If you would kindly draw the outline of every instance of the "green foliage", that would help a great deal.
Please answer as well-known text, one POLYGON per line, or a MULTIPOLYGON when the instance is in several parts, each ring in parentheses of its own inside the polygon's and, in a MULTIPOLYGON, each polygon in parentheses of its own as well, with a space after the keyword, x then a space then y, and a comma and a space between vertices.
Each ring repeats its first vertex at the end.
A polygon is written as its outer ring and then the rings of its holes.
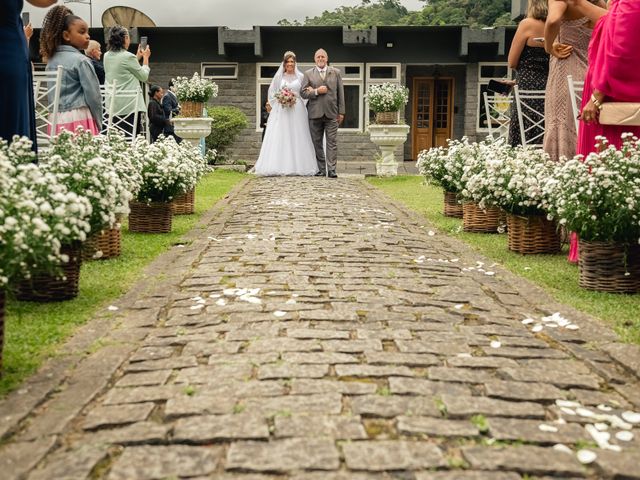
POLYGON ((248 121, 247 117, 239 108, 230 106, 215 106, 207 108, 208 115, 213 119, 211 134, 205 139, 207 149, 215 149, 217 152, 217 159, 219 160, 224 156, 223 152, 234 142, 242 130, 248 126, 248 121))
POLYGON ((409 208, 423 215, 439 230, 469 244, 472 249, 498 263, 503 267, 545 289, 555 300, 602 319, 611 325, 621 337, 622 341, 640 344, 640 318, 637 313, 640 309, 640 295, 624 295, 587 291, 578 286, 578 268, 566 261, 566 251, 558 255, 524 256, 508 251, 506 235, 492 235, 468 233, 462 231, 462 220, 443 216, 443 194, 440 188, 424 184, 424 179, 418 176, 400 176, 386 179, 376 178, 369 179, 370 183, 378 187, 394 199, 403 203, 409 208))
POLYGON ((396 25, 467 25, 478 27, 513 24, 510 17, 511 0, 422 0, 426 3, 422 10, 416 11, 408 11, 399 0, 362 0, 361 4, 353 7, 342 6, 332 11, 325 10, 321 15, 313 17, 306 17, 304 22, 284 19, 277 23, 282 26, 338 26, 347 25, 357 28, 365 28, 369 26, 396 25))
POLYGON ((476 415, 471 418, 471 423, 478 428, 479 432, 482 433, 487 433, 489 430, 489 424, 485 416, 481 415, 476 415))

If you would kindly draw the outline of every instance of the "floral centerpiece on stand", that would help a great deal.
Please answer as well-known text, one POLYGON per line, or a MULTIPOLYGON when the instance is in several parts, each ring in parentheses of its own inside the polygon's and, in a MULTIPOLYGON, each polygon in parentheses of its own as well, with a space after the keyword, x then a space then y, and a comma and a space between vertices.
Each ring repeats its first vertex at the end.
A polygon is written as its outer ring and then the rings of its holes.
POLYGON ((216 83, 206 78, 201 78, 196 71, 191 78, 179 76, 173 80, 176 95, 181 104, 181 116, 186 117, 201 117, 204 103, 213 98, 217 97, 218 91, 218 87, 216 83))
POLYGON ((462 206, 459 200, 459 193, 462 188, 461 180, 464 170, 466 158, 473 155, 473 147, 465 136, 460 140, 447 140, 449 147, 434 147, 428 150, 424 150, 418 155, 417 166, 420 173, 425 176, 428 182, 443 189, 444 193, 444 215, 457 218, 462 218, 462 206))
POLYGON ((545 193, 549 198, 549 213, 562 225, 579 236, 579 256, 580 286, 587 289, 616 292, 640 292, 640 140, 630 134, 623 134, 621 148, 617 149, 608 143, 604 137, 597 137, 598 152, 589 154, 584 160, 579 156, 558 165, 544 187, 545 193))
POLYGON ((18 299, 41 301, 60 300, 76 297, 78 290, 80 261, 72 246, 86 240, 89 231, 92 206, 87 198, 72 191, 61 181, 59 176, 33 163, 34 157, 29 139, 16 137, 10 146, 4 141, 0 141, 0 298, 8 286, 17 287, 18 299))
POLYGON ((395 83, 386 82, 381 84, 370 85, 365 96, 370 108, 376 115, 376 123, 381 124, 393 124, 397 123, 397 112, 408 102, 409 94, 408 88, 395 83))

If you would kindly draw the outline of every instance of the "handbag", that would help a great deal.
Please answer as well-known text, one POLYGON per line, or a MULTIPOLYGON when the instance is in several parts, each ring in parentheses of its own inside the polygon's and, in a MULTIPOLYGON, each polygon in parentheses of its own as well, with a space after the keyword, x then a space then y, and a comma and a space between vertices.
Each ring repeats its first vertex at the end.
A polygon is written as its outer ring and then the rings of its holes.
POLYGON ((602 124, 607 125, 640 126, 640 102, 604 102, 599 114, 599 123, 602 124))

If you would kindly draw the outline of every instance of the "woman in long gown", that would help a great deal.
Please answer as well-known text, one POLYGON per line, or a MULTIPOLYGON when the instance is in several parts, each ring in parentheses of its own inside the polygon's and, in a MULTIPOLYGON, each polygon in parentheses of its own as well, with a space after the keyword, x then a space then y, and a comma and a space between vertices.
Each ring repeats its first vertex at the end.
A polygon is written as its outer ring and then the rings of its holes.
MULTIPOLYGON (((10 142, 14 135, 26 136, 32 139, 34 151, 36 148, 36 135, 35 112, 31 63, 30 64, 28 47, 20 15, 23 7, 23 0, 0 0, 0 79, 2 79, 2 88, 0 88, 0 137, 10 142)), ((27 0, 31 5, 42 7, 47 7, 54 4, 57 0, 27 0)))
POLYGON ((545 103, 545 133, 543 147, 553 160, 559 161, 561 157, 571 158, 575 155, 577 134, 573 117, 572 100, 569 91, 567 76, 572 75, 574 81, 583 81, 587 68, 587 51, 592 32, 593 23, 574 7, 561 0, 549 0, 549 12, 545 28, 545 47, 552 55, 549 67, 549 75, 546 88, 545 103))
MULTIPOLYGON (((544 49, 543 43, 538 40, 544 33, 545 22, 547 15, 547 0, 528 0, 527 17, 520 22, 511 45, 508 57, 509 67, 516 69, 517 74, 516 81, 519 89, 526 90, 545 90, 549 69, 549 56, 544 49)), ((519 122, 517 121, 516 104, 512 103, 511 119, 508 140, 510 145, 517 146, 522 144, 522 140, 519 122)), ((538 144, 543 133, 543 128, 530 128, 532 122, 526 118, 523 119, 527 140, 539 139, 533 142, 538 144)), ((544 100, 529 99, 524 101, 529 107, 537 112, 544 113, 544 100)))
MULTIPOLYGON (((630 132, 640 138, 640 126, 603 125, 598 122, 599 105, 606 102, 640 102, 640 51, 637 47, 640 43, 640 2, 636 0, 612 0, 609 5, 609 11, 599 8, 584 0, 571 0, 572 5, 596 23, 589 49, 589 68, 585 78, 581 110, 581 117, 577 145, 577 153, 585 156, 596 150, 596 136, 604 136, 613 146, 621 147, 621 133, 630 132)), ((572 234, 569 262, 578 262, 578 236, 572 234)))
POLYGON ((268 120, 266 130, 259 157, 255 167, 255 173, 262 176, 293 175, 310 176, 318 172, 314 148, 309 130, 307 110, 304 101, 300 96, 303 74, 296 67, 296 55, 292 52, 286 52, 282 63, 272 81, 268 92, 269 102, 272 108, 268 120), (283 106, 275 96, 286 87, 295 95, 295 103, 290 106, 283 106))

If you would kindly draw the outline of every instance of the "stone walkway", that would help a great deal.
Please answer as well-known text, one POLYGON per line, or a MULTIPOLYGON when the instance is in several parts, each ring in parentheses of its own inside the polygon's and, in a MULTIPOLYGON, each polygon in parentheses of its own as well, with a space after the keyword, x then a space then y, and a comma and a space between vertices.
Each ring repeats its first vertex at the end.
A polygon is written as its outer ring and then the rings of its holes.
POLYGON ((193 241, 175 248, 152 265, 147 278, 117 303, 118 312, 106 312, 81 329, 60 355, 0 404, 0 469, 3 479, 274 479, 399 479, 640 478, 640 426, 623 422, 617 414, 640 407, 638 348, 619 344, 608 329, 569 308, 556 304, 536 288, 490 263, 460 243, 430 230, 423 219, 406 212, 364 182, 347 179, 254 179, 242 185, 193 232, 193 241), (586 467, 577 460, 575 450, 588 446, 598 458, 586 467), (619 440, 614 434, 629 428, 636 436, 630 441, 619 440), (592 430, 609 449, 592 448, 592 430), (608 441, 592 426, 593 422, 611 434, 608 441))

